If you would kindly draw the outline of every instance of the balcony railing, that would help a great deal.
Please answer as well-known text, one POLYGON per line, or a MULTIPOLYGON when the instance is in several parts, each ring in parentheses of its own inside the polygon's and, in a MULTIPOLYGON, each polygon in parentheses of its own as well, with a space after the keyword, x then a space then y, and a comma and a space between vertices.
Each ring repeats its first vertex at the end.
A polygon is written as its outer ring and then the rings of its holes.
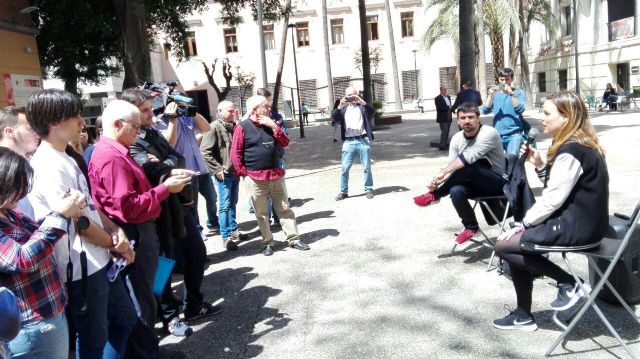
POLYGON ((618 20, 608 23, 609 35, 609 41, 614 41, 633 37, 636 35, 635 16, 630 17, 618 20))

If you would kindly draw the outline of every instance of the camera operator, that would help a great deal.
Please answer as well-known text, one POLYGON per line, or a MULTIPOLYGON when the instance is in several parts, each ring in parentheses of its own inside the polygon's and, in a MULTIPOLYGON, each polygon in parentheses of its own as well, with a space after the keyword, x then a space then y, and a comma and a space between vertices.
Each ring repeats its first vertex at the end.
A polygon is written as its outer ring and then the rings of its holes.
MULTIPOLYGON (((172 147, 185 158, 185 168, 192 171, 199 173, 193 180, 194 195, 194 206, 197 214, 198 204, 198 192, 206 199, 208 236, 219 233, 219 229, 216 204, 217 197, 209 171, 199 149, 199 144, 196 138, 196 134, 204 134, 212 130, 209 122, 201 115, 195 111, 195 107, 191 106, 184 102, 178 102, 183 96, 174 96, 176 101, 168 103, 160 120, 156 122, 155 127, 162 132, 164 136, 172 147)), ((202 230, 198 215, 197 217, 198 228, 202 230)))
POLYGON ((371 200, 374 196, 373 191, 373 180, 371 170, 371 158, 370 141, 374 139, 369 121, 372 117, 374 112, 373 108, 364 101, 358 94, 357 90, 353 87, 348 87, 345 91, 346 96, 341 100, 337 110, 332 117, 335 122, 340 124, 341 128, 341 137, 343 141, 342 152, 342 166, 340 186, 340 193, 336 196, 336 201, 342 200, 348 197, 348 187, 349 171, 353 163, 354 158, 357 152, 360 158, 360 162, 364 168, 364 188, 367 198, 371 200))
POLYGON ((514 71, 510 68, 503 68, 498 75, 499 84, 490 88, 486 104, 482 109, 483 114, 488 114, 494 112, 493 125, 500 134, 502 145, 507 154, 518 155, 520 147, 524 141, 523 135, 527 132, 529 127, 522 115, 525 110, 525 102, 526 98, 523 90, 512 87, 514 79, 514 71))

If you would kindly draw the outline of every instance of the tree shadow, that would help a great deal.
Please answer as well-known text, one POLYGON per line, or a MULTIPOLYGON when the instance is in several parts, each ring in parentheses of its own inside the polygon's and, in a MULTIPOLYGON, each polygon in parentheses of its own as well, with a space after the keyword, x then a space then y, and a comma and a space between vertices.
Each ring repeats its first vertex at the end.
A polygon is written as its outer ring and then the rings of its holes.
POLYGON ((308 202, 309 202, 315 199, 313 198, 306 198, 302 199, 291 199, 289 202, 289 204, 290 208, 294 208, 301 207, 308 202))
POLYGON ((332 210, 329 210, 325 211, 320 211, 312 213, 306 214, 296 217, 296 221, 298 225, 299 224, 303 223, 322 218, 335 218, 334 213, 336 213, 332 210))
POLYGON ((263 352, 263 347, 252 343, 258 341, 262 336, 286 327, 292 320, 287 313, 282 313, 276 308, 272 308, 265 306, 270 298, 280 294, 282 290, 261 285, 247 288, 248 284, 259 275, 250 267, 243 267, 234 269, 225 269, 208 274, 203 281, 202 290, 205 298, 214 302, 222 300, 223 311, 214 317, 190 322, 196 329, 192 335, 178 343, 162 344, 163 349, 179 350, 191 358, 202 357, 204 352, 208 358, 233 358, 254 357, 263 352), (258 325, 261 330, 254 330, 258 325))
POLYGON ((337 229, 321 229, 313 231, 304 233, 300 235, 300 240, 308 244, 311 244, 328 237, 338 237, 340 233, 337 229))

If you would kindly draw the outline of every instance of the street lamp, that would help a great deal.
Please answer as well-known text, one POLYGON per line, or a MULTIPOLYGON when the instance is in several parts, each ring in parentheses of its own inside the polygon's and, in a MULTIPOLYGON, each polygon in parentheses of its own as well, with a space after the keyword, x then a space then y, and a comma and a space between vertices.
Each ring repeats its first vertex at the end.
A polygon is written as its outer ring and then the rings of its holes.
POLYGON ((412 50, 414 57, 414 78, 416 89, 416 98, 418 98, 418 87, 417 66, 416 55, 418 50, 417 49, 413 49, 415 50, 412 50))
POLYGON ((292 28, 291 36, 292 38, 291 42, 292 42, 294 65, 296 84, 297 95, 298 103, 298 112, 299 122, 300 134, 300 138, 305 138, 304 132, 304 128, 301 109, 301 100, 300 95, 298 75, 297 62, 295 44, 294 32, 293 28, 297 30, 297 24, 289 24, 286 28, 292 28))

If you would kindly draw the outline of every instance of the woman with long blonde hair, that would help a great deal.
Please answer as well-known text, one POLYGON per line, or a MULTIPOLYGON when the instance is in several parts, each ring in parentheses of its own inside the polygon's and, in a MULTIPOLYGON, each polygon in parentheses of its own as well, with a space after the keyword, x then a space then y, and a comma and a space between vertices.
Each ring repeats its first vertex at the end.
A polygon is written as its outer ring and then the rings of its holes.
POLYGON ((517 300, 517 308, 504 317, 493 321, 494 327, 501 329, 537 330, 537 326, 531 313, 533 282, 535 276, 543 275, 558 281, 558 296, 551 304, 552 310, 563 311, 574 305, 583 294, 572 276, 534 249, 534 244, 549 246, 579 246, 599 242, 605 234, 608 226, 609 179, 603 150, 599 143, 594 129, 589 120, 586 106, 579 96, 570 91, 561 91, 550 96, 543 105, 543 120, 544 132, 552 135, 552 144, 547 153, 546 165, 542 159, 539 151, 527 144, 522 145, 521 154, 526 154, 528 161, 534 165, 539 177, 545 182, 542 195, 526 214, 521 225, 500 236, 496 245, 496 254, 509 263, 517 300))

